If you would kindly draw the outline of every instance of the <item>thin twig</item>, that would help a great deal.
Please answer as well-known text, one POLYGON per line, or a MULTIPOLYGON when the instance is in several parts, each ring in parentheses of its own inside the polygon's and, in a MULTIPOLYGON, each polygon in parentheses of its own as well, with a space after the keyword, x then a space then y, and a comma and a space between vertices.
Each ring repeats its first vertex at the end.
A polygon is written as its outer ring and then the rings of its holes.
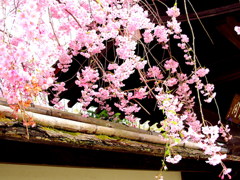
MULTIPOLYGON (((192 25, 191 24, 188 14, 188 12, 186 4, 186 0, 184 0, 184 8, 186 13, 187 21, 189 25, 191 31, 192 37, 192 45, 193 53, 194 69, 195 73, 197 69, 196 62, 196 54, 195 47, 196 49, 195 44, 195 37, 192 25)), ((206 125, 205 122, 204 116, 203 112, 202 107, 201 99, 199 90, 197 88, 197 93, 199 105, 200 115, 201 113, 202 122, 204 126, 206 125)))
POLYGON ((81 24, 79 22, 76 18, 71 12, 66 9, 65 10, 68 14, 69 12, 69 14, 76 22, 80 28, 82 28, 81 24))
POLYGON ((51 25, 51 27, 53 31, 54 36, 58 44, 58 46, 61 46, 57 36, 55 32, 52 20, 51 15, 49 8, 48 7, 49 21, 51 25))

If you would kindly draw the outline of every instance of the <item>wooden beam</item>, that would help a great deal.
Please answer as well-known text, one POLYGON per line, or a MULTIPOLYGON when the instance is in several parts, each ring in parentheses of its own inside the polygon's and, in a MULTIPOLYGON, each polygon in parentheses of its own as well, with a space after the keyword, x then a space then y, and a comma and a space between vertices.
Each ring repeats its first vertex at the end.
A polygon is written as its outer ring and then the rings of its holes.
MULTIPOLYGON (((61 130, 47 127, 38 126, 34 128, 28 128, 29 135, 29 139, 26 135, 26 127, 24 127, 18 122, 11 124, 0 122, 0 139, 32 143, 52 145, 69 147, 73 148, 77 148, 93 150, 99 150, 115 152, 127 153, 140 154, 159 157, 163 157, 165 152, 165 145, 153 143, 145 142, 134 141, 134 140, 117 137, 113 137, 105 135, 87 134, 61 130)), ((196 150, 188 148, 180 147, 174 148, 174 153, 181 154, 183 158, 205 159, 209 156, 204 155, 201 150, 196 150)))
MULTIPOLYGON (((240 11, 240 3, 236 3, 232 4, 220 7, 215 8, 202 11, 196 13, 192 13, 188 14, 189 19, 190 21, 202 19, 209 18, 225 14, 236 12, 240 11)), ((183 22, 187 21, 187 15, 181 15, 176 19, 180 22, 183 22)), ((165 22, 170 19, 169 18, 168 16, 161 16, 161 20, 164 22, 165 22)), ((157 22, 155 19, 154 22, 157 22)))
MULTIPOLYGON (((240 3, 235 3, 233 4, 228 5, 220 7, 219 7, 212 9, 205 10, 203 11, 197 12, 197 15, 194 13, 189 14, 188 16, 191 21, 194 20, 202 19, 207 18, 213 17, 229 13, 231 13, 240 11, 240 3)), ((180 15, 178 18, 179 21, 184 22, 182 21, 187 21, 186 15, 180 15)))
MULTIPOLYGON (((232 43, 239 49, 240 49, 240 36, 234 31, 234 27, 240 25, 240 23, 235 17, 231 16, 227 16, 225 19, 224 23, 220 24, 217 26, 217 30, 227 39, 232 43)), ((240 3, 239 4, 240 6, 240 3)))
MULTIPOLYGON (((0 155, 0 162, 5 163, 13 163, 45 165, 79 167, 103 168, 126 169, 134 169, 155 170, 159 170, 161 167, 161 162, 162 158, 157 156, 152 156, 140 154, 128 153, 124 153, 109 151, 96 150, 88 149, 74 148, 63 146, 59 146, 47 144, 39 144, 27 142, 23 142, 6 140, 0 140, 0 155)), ((205 160, 195 159, 183 159, 177 164, 171 164, 167 163, 168 170, 172 171, 193 172, 199 172, 219 174, 222 170, 220 165, 218 166, 213 166, 206 164, 205 160)), ((239 162, 232 162, 228 161, 224 163, 229 167, 233 169, 233 174, 239 172, 239 162)))
POLYGON ((213 80, 213 82, 215 82, 217 84, 221 84, 232 81, 239 79, 240 79, 240 72, 238 71, 233 71, 229 73, 218 77, 213 80))
MULTIPOLYGON (((63 130, 54 128, 37 125, 36 127, 30 127, 27 129, 28 133, 28 137, 26 131, 26 127, 23 127, 20 121, 13 120, 6 118, 1 118, 0 123, 0 139, 33 143, 63 146, 74 148, 77 148, 110 151, 128 153, 141 154, 153 156, 163 157, 165 152, 165 145, 160 143, 134 140, 117 136, 111 136, 103 134, 89 134, 76 132, 67 130, 63 130)), ((204 159, 209 158, 201 150, 178 146, 173 148, 173 152, 176 154, 180 154, 183 158, 204 159)), ((229 155, 226 159, 233 161, 240 161, 240 157, 229 155)))

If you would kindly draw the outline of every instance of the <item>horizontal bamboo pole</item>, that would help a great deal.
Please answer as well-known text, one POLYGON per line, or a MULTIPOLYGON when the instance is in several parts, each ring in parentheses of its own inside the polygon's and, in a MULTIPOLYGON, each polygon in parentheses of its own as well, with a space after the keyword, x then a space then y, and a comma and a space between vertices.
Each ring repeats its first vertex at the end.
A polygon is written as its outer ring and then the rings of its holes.
MULTIPOLYGON (((89 118, 83 117, 79 114, 76 114, 51 108, 32 104, 32 106, 27 108, 26 107, 26 111, 34 112, 35 113, 40 114, 57 117, 65 119, 67 119, 79 122, 83 122, 85 123, 98 125, 108 127, 120 129, 129 131, 134 132, 146 134, 157 134, 155 135, 159 134, 154 132, 148 131, 144 131, 146 130, 131 127, 121 124, 112 122, 105 120, 88 117, 89 118)), ((7 106, 9 106, 5 99, 4 98, 0 98, 0 105, 7 106)))
MULTIPOLYGON (((33 118, 35 122, 41 125, 45 126, 49 126, 58 129, 66 130, 76 132, 78 132, 90 134, 101 134, 105 135, 112 136, 129 139, 138 141, 154 143, 161 144, 165 144, 169 142, 168 140, 165 140, 156 135, 152 135, 134 132, 129 131, 120 129, 113 128, 96 125, 73 121, 57 117, 55 117, 39 114, 32 112, 27 112, 27 114, 33 118)), ((6 106, 4 106, 0 105, 0 112, 4 115, 12 118, 14 117, 12 109, 6 106)), ((180 146, 192 149, 201 149, 197 143, 187 142, 183 143, 179 143, 178 146, 180 146)), ((19 111, 17 114, 19 118, 20 120, 22 116, 22 115, 19 111)))

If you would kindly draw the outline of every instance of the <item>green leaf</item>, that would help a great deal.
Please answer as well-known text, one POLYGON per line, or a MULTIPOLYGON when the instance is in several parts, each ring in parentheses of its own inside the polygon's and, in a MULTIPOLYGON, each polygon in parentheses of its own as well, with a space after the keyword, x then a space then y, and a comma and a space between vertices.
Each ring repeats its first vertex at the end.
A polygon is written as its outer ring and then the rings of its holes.
POLYGON ((180 143, 181 141, 181 139, 177 138, 176 138, 173 140, 177 143, 180 143))
POLYGON ((114 116, 116 117, 118 117, 122 114, 120 113, 115 113, 114 116))
POLYGON ((170 150, 168 148, 165 152, 165 156, 171 155, 170 154, 170 150))

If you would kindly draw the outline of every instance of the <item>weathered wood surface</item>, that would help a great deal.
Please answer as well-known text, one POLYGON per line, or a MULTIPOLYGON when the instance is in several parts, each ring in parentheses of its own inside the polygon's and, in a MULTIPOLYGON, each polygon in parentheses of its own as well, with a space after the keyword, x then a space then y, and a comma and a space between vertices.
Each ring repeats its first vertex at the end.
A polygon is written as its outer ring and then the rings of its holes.
MULTIPOLYGON (((33 128, 28 128, 29 135, 28 139, 26 132, 26 127, 23 127, 19 121, 11 120, 6 118, 2 118, 0 122, 0 139, 27 142, 41 144, 45 144, 78 148, 87 149, 100 150, 112 152, 120 152, 127 153, 140 154, 159 157, 163 157, 165 150, 165 145, 161 144, 145 142, 141 142, 123 138, 107 136, 108 135, 87 134, 75 132, 60 130, 52 128, 40 126, 39 125, 33 128)), ((201 150, 193 149, 182 147, 175 147, 173 153, 180 154, 183 158, 188 159, 206 159, 207 157, 201 150)), ((236 161, 240 161, 240 157, 234 156, 228 156, 227 160, 236 161)))
MULTIPOLYGON (((34 128, 29 128, 29 140, 27 137, 26 128, 22 126, 20 122, 16 121, 9 121, 9 120, 5 122, 3 121, 0 122, 0 138, 4 139, 36 143, 56 145, 73 147, 78 148, 92 149, 99 150, 113 151, 122 152, 127 152, 139 154, 144 154, 154 156, 160 156, 160 157, 164 155, 165 145, 152 143, 135 141, 127 139, 116 137, 112 137, 105 135, 87 134, 67 131, 50 128, 48 127, 38 126, 34 128)), ((176 147, 175 150, 176 153, 181 153, 182 156, 188 158, 198 158, 196 159, 207 158, 200 150, 194 150, 186 148, 180 147, 176 147)))

